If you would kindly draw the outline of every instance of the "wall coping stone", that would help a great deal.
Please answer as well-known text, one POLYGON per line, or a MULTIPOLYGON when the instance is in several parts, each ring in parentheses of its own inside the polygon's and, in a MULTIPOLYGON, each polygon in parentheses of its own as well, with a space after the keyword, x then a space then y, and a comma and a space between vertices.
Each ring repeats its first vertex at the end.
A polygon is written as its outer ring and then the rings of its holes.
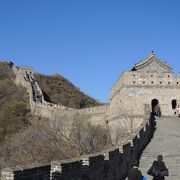
POLYGON ((72 159, 58 160, 53 161, 52 160, 51 165, 58 165, 71 163, 75 162, 79 162, 82 160, 78 158, 72 158, 72 159))

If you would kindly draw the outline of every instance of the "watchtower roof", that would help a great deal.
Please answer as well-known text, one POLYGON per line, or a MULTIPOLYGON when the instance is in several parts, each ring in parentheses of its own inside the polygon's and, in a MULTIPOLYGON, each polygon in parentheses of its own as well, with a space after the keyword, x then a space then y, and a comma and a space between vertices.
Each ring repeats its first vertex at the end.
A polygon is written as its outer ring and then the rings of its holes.
POLYGON ((162 71, 172 73, 172 69, 173 71, 172 67, 165 62, 161 60, 153 53, 151 54, 144 60, 139 62, 140 63, 135 64, 135 65, 132 70, 135 71, 140 71, 144 69, 147 69, 147 67, 150 67, 148 68, 149 70, 153 71, 151 72, 160 70, 162 71))

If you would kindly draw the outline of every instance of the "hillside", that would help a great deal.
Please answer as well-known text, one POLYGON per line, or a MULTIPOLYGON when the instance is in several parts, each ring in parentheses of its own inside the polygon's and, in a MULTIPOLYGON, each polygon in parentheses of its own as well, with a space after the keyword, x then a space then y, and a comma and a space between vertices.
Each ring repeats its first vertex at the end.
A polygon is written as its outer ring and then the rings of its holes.
MULTIPOLYGON (((15 76, 8 62, 0 62, 0 141, 12 135, 29 124, 31 118, 29 106, 29 96, 26 91, 26 89, 20 86, 16 86, 14 82, 15 76)), ((90 97, 81 92, 71 83, 63 77, 57 74, 50 76, 43 75, 39 74, 36 74, 35 77, 43 91, 45 99, 50 102, 61 104, 70 107, 75 108, 79 108, 95 106, 100 104, 90 97)))
POLYGON ((96 106, 101 104, 89 96, 88 96, 83 93, 76 87, 70 82, 62 76, 58 74, 53 74, 55 75, 50 76, 39 74, 35 74, 35 78, 42 90, 46 101, 51 102, 58 104, 61 104, 68 107, 75 108, 80 108, 91 107, 96 106))
MULTIPOLYGON (((99 126, 93 126, 87 121, 88 117, 86 116, 81 116, 77 114, 71 117, 65 116, 61 119, 54 119, 53 121, 46 118, 36 117, 30 113, 29 104, 29 96, 25 88, 18 86, 14 83, 15 76, 8 62, 0 62, 0 171, 2 168, 20 165, 26 165, 34 163, 49 163, 55 159, 64 159, 74 157, 78 157, 83 154, 98 152, 109 145, 109 134, 107 130, 99 126), (75 121, 72 125, 72 130, 68 136, 62 132, 64 132, 63 122, 68 122, 70 117, 75 121)), ((59 75, 48 76, 36 74, 35 77, 44 92, 46 100, 56 103, 60 103, 67 106, 79 108, 92 106, 100 104, 94 100, 81 92, 71 83, 59 75)))
POLYGON ((29 97, 26 92, 26 89, 22 87, 17 87, 14 82, 15 76, 12 70, 7 62, 0 62, 0 140, 2 140, 8 137, 17 132, 28 124, 28 120, 29 104, 29 97))

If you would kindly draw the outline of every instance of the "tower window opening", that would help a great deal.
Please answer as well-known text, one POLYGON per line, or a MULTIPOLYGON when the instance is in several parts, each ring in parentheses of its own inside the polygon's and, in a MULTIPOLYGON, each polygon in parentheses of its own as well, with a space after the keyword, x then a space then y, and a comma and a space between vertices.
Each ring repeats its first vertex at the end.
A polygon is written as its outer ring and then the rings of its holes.
POLYGON ((178 100, 174 99, 172 101, 172 109, 176 109, 177 105, 177 101, 178 100))

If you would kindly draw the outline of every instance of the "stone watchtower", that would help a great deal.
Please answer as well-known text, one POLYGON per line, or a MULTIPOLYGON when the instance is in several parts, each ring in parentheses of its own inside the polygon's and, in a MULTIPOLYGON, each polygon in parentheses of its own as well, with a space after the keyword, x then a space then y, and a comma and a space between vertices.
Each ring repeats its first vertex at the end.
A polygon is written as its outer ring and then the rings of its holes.
POLYGON ((111 92, 110 99, 110 117, 115 118, 124 114, 131 114, 141 116, 144 114, 144 105, 147 104, 151 105, 152 108, 158 104, 161 110, 162 116, 170 116, 174 115, 177 107, 180 103, 180 78, 175 77, 172 71, 172 67, 162 61, 158 58, 152 53, 148 58, 140 62, 133 67, 132 70, 124 72, 117 81, 113 87, 111 92))

